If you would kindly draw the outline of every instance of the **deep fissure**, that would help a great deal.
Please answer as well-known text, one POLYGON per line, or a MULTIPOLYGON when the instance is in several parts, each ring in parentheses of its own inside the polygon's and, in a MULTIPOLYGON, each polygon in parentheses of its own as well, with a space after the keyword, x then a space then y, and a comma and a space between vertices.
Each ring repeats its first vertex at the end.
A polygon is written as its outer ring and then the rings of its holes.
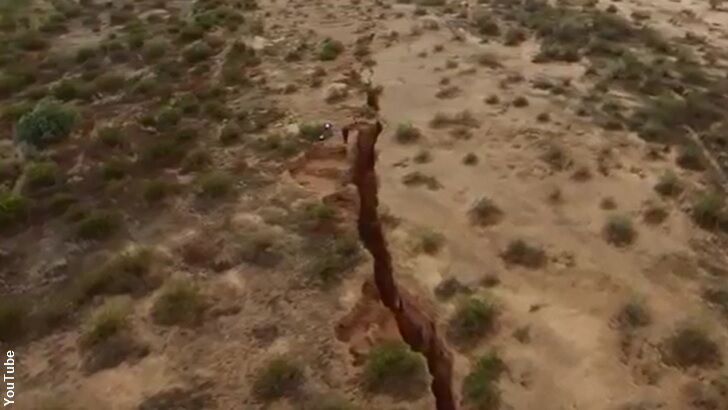
POLYGON ((357 224, 360 240, 374 259, 374 280, 381 302, 388 308, 395 318, 399 332, 405 342, 415 351, 425 355, 429 372, 432 377, 431 390, 434 396, 437 410, 456 410, 457 406, 452 384, 453 378, 453 358, 442 336, 438 333, 435 321, 424 312, 410 295, 400 292, 393 275, 392 258, 387 246, 378 213, 378 191, 375 167, 376 158, 375 147, 378 135, 381 130, 381 125, 359 123, 359 136, 354 142, 358 147, 352 167, 352 181, 357 189, 359 197, 359 208, 357 224))

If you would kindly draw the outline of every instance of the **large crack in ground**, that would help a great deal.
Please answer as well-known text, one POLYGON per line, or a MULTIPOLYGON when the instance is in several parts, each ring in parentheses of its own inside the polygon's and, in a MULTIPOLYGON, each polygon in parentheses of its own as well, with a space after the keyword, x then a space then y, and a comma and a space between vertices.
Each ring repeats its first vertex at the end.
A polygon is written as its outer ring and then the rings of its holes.
POLYGON ((404 341, 415 351, 424 354, 432 380, 431 388, 438 410, 456 410, 457 405, 452 386, 453 374, 453 357, 444 340, 437 330, 435 321, 425 313, 416 303, 413 297, 399 290, 393 275, 392 259, 383 232, 378 213, 378 191, 375 167, 375 145, 381 128, 379 124, 360 123, 354 124, 358 132, 358 136, 353 142, 357 147, 352 167, 352 181, 356 187, 359 195, 358 231, 361 242, 374 259, 374 280, 381 300, 394 316, 399 331, 404 341))

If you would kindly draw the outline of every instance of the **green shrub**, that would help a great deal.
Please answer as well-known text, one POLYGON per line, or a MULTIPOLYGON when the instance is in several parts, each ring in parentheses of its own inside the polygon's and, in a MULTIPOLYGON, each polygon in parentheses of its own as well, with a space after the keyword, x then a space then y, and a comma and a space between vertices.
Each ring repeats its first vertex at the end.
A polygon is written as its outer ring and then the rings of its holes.
POLYGON ((58 166, 53 162, 42 162, 32 163, 27 166, 25 172, 26 179, 25 184, 26 187, 32 190, 49 187, 57 184, 60 178, 58 166))
POLYGON ((21 50, 30 51, 38 51, 46 49, 48 47, 48 43, 43 36, 43 34, 38 31, 31 30, 27 30, 18 34, 16 39, 16 43, 21 50))
POLYGON ((487 301, 474 297, 470 297, 460 302, 454 314, 448 323, 450 337, 458 343, 469 344, 476 342, 494 331, 495 327, 497 312, 494 306, 487 301))
POLYGON ((101 168, 101 174, 103 179, 107 181, 117 180, 121 180, 126 176, 128 164, 126 160, 118 158, 112 158, 104 163, 101 168))
POLYGON ((167 183, 161 180, 148 180, 143 183, 142 188, 142 195, 145 201, 151 203, 159 202, 165 198, 172 190, 171 186, 167 183))
POLYGON ((480 226, 490 226, 498 223, 503 219, 504 213, 492 200, 486 197, 480 197, 472 206, 468 212, 468 214, 473 224, 480 226))
POLYGON ((705 331, 696 327, 689 326, 685 326, 678 329, 676 333, 665 341, 663 348, 664 359, 669 364, 684 368, 693 366, 700 367, 716 367, 721 365, 722 361, 720 346, 707 335, 705 331))
POLYGON ((202 296, 198 289, 193 283, 183 280, 173 280, 163 287, 152 308, 152 317, 157 324, 164 325, 193 325, 198 324, 202 316, 203 311, 205 307, 202 296))
POLYGON ((95 310, 84 327, 81 337, 81 345, 87 348, 100 344, 125 330, 129 325, 129 316, 131 312, 130 306, 126 300, 114 298, 106 301, 104 304, 95 310))
POLYGON ((77 199, 72 195, 68 193, 63 192, 52 195, 48 200, 47 206, 49 211, 54 215, 60 215, 67 211, 73 204, 77 203, 77 199))
POLYGON ((361 260, 361 249, 357 238, 352 235, 339 235, 337 238, 318 244, 313 248, 312 259, 305 268, 307 274, 316 279, 322 284, 327 285, 334 283, 341 279, 342 275, 355 267, 361 260))
POLYGON ((79 63, 84 63, 95 57, 97 55, 97 51, 95 48, 86 46, 88 47, 83 47, 78 50, 76 54, 76 61, 79 63))
POLYGON ((0 109, 0 119, 11 121, 16 121, 24 115, 32 111, 34 107, 33 103, 29 101, 22 101, 12 104, 8 104, 4 107, 0 109))
POLYGON ((648 326, 652 321, 651 315, 642 301, 634 300, 625 304, 619 311, 616 316, 617 323, 624 328, 631 329, 648 326))
POLYGON ((292 395, 299 390, 304 381, 304 373, 302 368, 296 363, 284 357, 280 357, 271 360, 259 371, 254 380, 252 390, 254 395, 263 400, 273 400, 292 395))
POLYGON ((122 74, 114 72, 108 72, 110 73, 105 73, 96 78, 94 82, 94 88, 97 92, 108 93, 115 93, 121 91, 125 87, 126 83, 126 77, 122 74))
POLYGON ((442 247, 445 241, 445 237, 441 234, 430 229, 422 229, 418 234, 418 241, 417 246, 418 250, 431 255, 437 253, 442 247))
POLYGON ((632 220, 627 215, 611 215, 608 219, 604 229, 604 233, 607 241, 617 246, 623 246, 631 244, 634 240, 637 234, 633 226, 632 220))
POLYGON ((0 302, 0 341, 7 343, 13 342, 22 337, 26 330, 26 324, 28 320, 28 310, 26 304, 14 298, 6 296, 0 302))
POLYGON ((94 296, 104 294, 111 295, 127 293, 139 293, 155 287, 157 285, 152 275, 152 264, 155 256, 151 250, 141 248, 125 251, 109 259, 99 267, 82 273, 75 277, 72 286, 76 302, 82 302, 94 296))
POLYGON ((175 107, 168 107, 161 108, 157 114, 155 120, 155 126, 159 129, 166 130, 174 127, 178 124, 181 119, 181 114, 180 110, 175 107))
POLYGON ((205 60, 211 57, 215 53, 210 46, 203 42, 198 41, 185 48, 182 53, 184 60, 189 63, 195 64, 205 60))
POLYGON ((719 193, 710 192, 699 195, 692 208, 692 218, 696 224, 705 229, 715 229, 726 217, 724 209, 724 199, 719 193))
POLYGON ((51 90, 51 92, 55 98, 61 101, 69 101, 80 98, 84 99, 90 96, 90 91, 84 84, 77 80, 69 79, 64 79, 57 83, 51 90))
POLYGON ((496 353, 492 352, 478 359, 474 368, 466 377, 463 382, 462 392, 464 401, 474 409, 481 410, 496 410, 500 408, 501 402, 501 396, 499 388, 496 384, 501 375, 506 369, 505 365, 496 353))
POLYGON ((121 218, 117 213, 109 211, 93 211, 81 219, 76 226, 76 234, 78 238, 86 240, 101 240, 109 237, 120 229, 121 225, 121 218))
POLYGON ((165 55, 169 47, 169 44, 165 39, 155 38, 145 43, 142 50, 142 54, 147 61, 155 61, 159 59, 165 55))
POLYGON ((391 394, 400 394, 412 389, 422 390, 423 383, 426 379, 425 363, 421 355, 413 351, 405 344, 401 342, 386 342, 373 347, 367 356, 363 372, 364 385, 368 390, 376 392, 383 392, 391 394))
POLYGON ((1 190, 0 188, 0 229, 1 229, 16 225, 20 223, 26 219, 30 205, 28 200, 25 197, 1 190))
POLYGON ((654 188, 656 192, 664 196, 675 196, 681 193, 683 189, 682 184, 676 175, 672 171, 667 171, 660 177, 657 183, 654 188))
POLYGON ((210 199, 213 199, 225 197, 232 193, 234 189, 234 178, 226 172, 216 171, 215 172, 211 172, 202 176, 199 181, 200 189, 200 196, 210 199))
POLYGON ((416 142, 420 139, 422 135, 420 130, 412 124, 408 123, 403 123, 398 125, 395 134, 395 138, 397 142, 405 144, 410 143, 416 142))
POLYGON ((344 45, 339 41, 326 38, 322 43, 320 47, 319 54, 319 59, 322 61, 331 61, 336 59, 344 50, 344 45))
POLYGON ((227 123, 222 129, 220 133, 220 137, 219 138, 221 143, 226 145, 231 144, 239 140, 241 132, 241 128, 234 123, 227 123))
POLYGON ((17 139, 23 142, 41 148, 64 139, 69 136, 77 120, 77 115, 75 111, 57 102, 50 100, 43 100, 37 104, 32 111, 23 115, 18 122, 16 130, 17 139))
POLYGON ((111 126, 107 126, 102 128, 98 130, 98 137, 101 142, 105 145, 111 147, 121 147, 124 143, 124 134, 121 128, 111 126))
POLYGON ((476 16, 474 20, 474 24, 479 33, 479 34, 487 36, 496 36, 500 34, 500 29, 498 25, 491 15, 481 13, 480 15, 476 16))
POLYGON ((208 166, 212 164, 212 159, 210 155, 206 149, 202 148, 197 148, 188 153, 184 159, 181 165, 183 172, 189 172, 198 171, 206 169, 208 166))

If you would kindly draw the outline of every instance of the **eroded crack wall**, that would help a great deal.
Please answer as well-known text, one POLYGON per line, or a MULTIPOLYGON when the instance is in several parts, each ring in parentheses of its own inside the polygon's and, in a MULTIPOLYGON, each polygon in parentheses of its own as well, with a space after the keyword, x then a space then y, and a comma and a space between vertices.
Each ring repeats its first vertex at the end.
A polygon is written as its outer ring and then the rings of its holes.
POLYGON ((432 377, 431 389, 436 401, 436 409, 441 410, 454 410, 458 408, 453 390, 453 357, 446 345, 442 336, 438 333, 435 321, 425 313, 408 293, 400 292, 393 275, 392 260, 378 215, 378 190, 375 166, 376 159, 375 152, 376 141, 381 128, 380 124, 356 123, 358 135, 354 142, 357 146, 352 166, 352 180, 359 194, 358 231, 361 242, 372 256, 374 261, 374 279, 381 301, 391 312, 395 318, 400 333, 404 341, 413 349, 426 357, 429 372, 432 377))

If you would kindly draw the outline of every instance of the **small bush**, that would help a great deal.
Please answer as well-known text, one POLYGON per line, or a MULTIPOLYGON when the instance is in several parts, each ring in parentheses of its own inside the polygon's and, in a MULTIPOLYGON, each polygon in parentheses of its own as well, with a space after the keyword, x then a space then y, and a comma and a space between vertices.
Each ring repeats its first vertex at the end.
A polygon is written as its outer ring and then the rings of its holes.
POLYGON ((2 229, 17 225, 24 221, 27 217, 30 204, 28 200, 23 196, 4 191, 0 188, 0 229, 2 229))
POLYGON ((399 394, 417 391, 421 392, 426 376, 425 363, 421 355, 412 351, 408 346, 401 342, 388 342, 374 346, 367 356, 363 372, 364 386, 371 391, 392 394, 399 394))
POLYGON ((204 309, 204 304, 202 296, 196 286, 189 281, 181 280, 176 280, 170 282, 163 287, 152 308, 152 317, 157 324, 170 326, 171 325, 194 325, 199 323, 204 309))
POLYGON ((426 175, 418 171, 414 171, 404 175, 401 182, 407 186, 414 187, 425 186, 431 190, 437 190, 442 187, 441 183, 433 176, 426 175))
POLYGON ((707 335, 704 330, 694 327, 686 326, 680 328, 675 334, 666 340, 663 349, 664 359, 669 364, 685 368, 693 366, 700 367, 716 367, 721 365, 722 361, 722 356, 720 350, 720 346, 707 335))
POLYGON ((465 344, 471 344, 476 342, 493 332, 495 328, 497 312, 494 306, 487 301, 474 297, 470 297, 460 302, 454 314, 448 324, 448 331, 451 338, 458 343, 465 344))
POLYGON ((541 267, 546 264, 547 260, 545 252, 541 247, 531 244, 521 239, 517 239, 510 242, 506 249, 501 256, 507 262, 511 264, 520 265, 528 268, 535 269, 541 267))
POLYGON ((319 54, 319 59, 322 61, 331 61, 336 59, 344 50, 344 44, 337 40, 327 39, 322 42, 320 47, 319 54))
POLYGON ((550 121, 550 117, 549 113, 545 112, 541 112, 543 113, 539 113, 536 118, 538 122, 545 123, 549 122, 550 121))
POLYGON ((498 56, 492 53, 486 52, 481 52, 474 56, 474 60, 481 66, 489 68, 494 69, 502 67, 501 63, 498 56))
POLYGON ((33 190, 50 187, 56 185, 60 179, 60 172, 58 166, 53 162, 39 162, 30 164, 26 167, 25 174, 26 178, 25 183, 25 187, 31 190, 33 190))
POLYGON ((109 72, 101 75, 94 80, 94 88, 97 92, 104 93, 115 93, 121 91, 125 87, 126 83, 126 77, 120 73, 114 72, 109 72))
POLYGON ((489 105, 495 105, 499 103, 500 101, 499 97, 497 95, 493 94, 485 98, 484 102, 489 105))
POLYGON ((464 110, 456 113, 445 113, 439 112, 431 119, 429 124, 431 128, 441 128, 449 126, 460 126, 473 128, 477 128, 481 125, 469 110, 464 110))
POLYGON ((55 98, 61 101, 69 101, 80 98, 87 98, 90 94, 90 89, 78 80, 66 79, 57 83, 51 90, 51 92, 55 98))
POLYGON ((100 141, 105 145, 109 147, 119 147, 124 145, 124 133, 120 128, 116 127, 109 126, 99 129, 97 134, 100 141))
POLYGON ((518 96, 520 97, 515 98, 512 103, 513 106, 519 108, 525 107, 529 105, 529 100, 522 96, 518 96))
POLYGON ((304 382, 304 373, 302 368, 296 363, 284 357, 280 357, 270 361, 259 371, 254 380, 252 389, 254 395, 263 400, 273 400, 292 395, 298 391, 304 382))
POLYGON ((475 17, 474 22, 475 27, 481 35, 490 36, 498 36, 500 33, 500 29, 493 17, 487 14, 482 14, 475 17))
POLYGON ((75 111, 57 102, 50 100, 43 100, 37 104, 32 111, 23 115, 18 122, 16 130, 18 140, 36 147, 42 148, 52 143, 58 142, 69 136, 77 120, 77 115, 75 111))
POLYGON ((305 269, 307 274, 326 286, 337 282, 341 279, 342 275, 354 268, 361 260, 361 249, 358 241, 356 237, 352 235, 343 235, 335 239, 317 245, 315 249, 312 253, 312 260, 305 269))
POLYGON ((234 180, 232 176, 225 172, 215 171, 217 172, 211 172, 202 176, 199 181, 200 189, 200 196, 209 199, 217 199, 225 197, 231 194, 234 189, 234 180))
POLYGON ((398 125, 395 134, 395 138, 397 142, 404 144, 412 143, 418 141, 422 136, 421 132, 418 128, 413 125, 409 123, 403 123, 398 125))
POLYGON ((181 119, 181 114, 180 110, 175 107, 168 107, 161 108, 157 114, 155 120, 155 126, 159 129, 165 130, 170 129, 174 127, 178 124, 181 119))
POLYGON ((128 329, 130 325, 129 320, 129 316, 131 312, 131 308, 127 300, 120 298, 114 298, 107 301, 93 313, 89 320, 84 326, 83 332, 80 339, 82 347, 89 348, 100 344, 128 329))
POLYGON ((512 27, 507 30, 504 35, 504 44, 507 46, 516 46, 520 44, 526 40, 526 33, 523 29, 517 28, 512 27))
POLYGON ((429 150, 423 149, 422 149, 413 157, 413 161, 418 164, 422 164, 431 162, 432 160, 432 155, 429 150))
POLYGON ((418 234, 418 238, 417 249, 422 252, 432 255, 438 253, 444 244, 446 238, 441 234, 430 229, 422 229, 418 234))
POLYGON ((615 319, 620 326, 625 329, 634 329, 647 326, 651 323, 652 319, 650 312, 647 309, 643 302, 637 300, 633 300, 623 306, 617 314, 615 319))
POLYGON ((203 170, 209 167, 212 163, 212 159, 208 151, 203 148, 197 148, 188 153, 182 162, 181 166, 184 172, 190 172, 203 170))
POLYGON ((215 53, 210 46, 203 42, 198 41, 185 48, 182 53, 184 59, 187 63, 191 63, 193 64, 201 62, 211 57, 215 53))
POLYGON ((74 295, 77 302, 82 302, 94 296, 105 294, 111 295, 127 293, 137 293, 157 286, 152 277, 151 271, 154 255, 150 250, 141 248, 125 251, 109 259, 99 267, 92 270, 81 273, 74 279, 73 288, 74 295))
POLYGON ((479 160, 478 156, 472 152, 465 155, 462 160, 463 164, 470 166, 473 166, 478 164, 479 160))
POLYGON ((617 246, 625 246, 631 244, 635 239, 637 234, 633 226, 632 220, 627 215, 611 215, 608 219, 604 229, 604 233, 607 241, 617 246))
POLYGON ((227 145, 231 144, 239 140, 241 135, 241 131, 240 127, 233 123, 229 123, 224 126, 221 130, 219 139, 222 144, 227 145))
POLYGON ((79 239, 90 240, 100 240, 108 238, 119 230, 121 226, 121 219, 118 213, 110 211, 93 211, 81 219, 76 226, 76 235, 79 239))
POLYGON ((16 39, 18 47, 26 51, 38 51, 46 49, 48 47, 48 43, 40 32, 31 30, 27 30, 19 34, 16 39))
POLYGON ((680 194, 683 189, 682 184, 676 175, 672 172, 668 171, 663 174, 659 179, 657 183, 654 188, 656 192, 664 196, 676 196, 680 194))
POLYGON ((480 226, 490 226, 498 223, 503 219, 504 213, 493 201, 483 196, 474 203, 468 212, 468 214, 473 224, 480 226))
POLYGON ((22 337, 26 330, 26 325, 28 318, 28 310, 25 304, 15 298, 5 297, 0 302, 0 341, 7 343, 13 342, 22 337))
POLYGON ((681 146, 678 152, 676 159, 677 164, 682 168, 695 171, 700 171, 705 169, 704 158, 700 148, 696 145, 689 145, 681 146))
POLYGON ((466 377, 463 382, 462 392, 465 402, 469 404, 472 408, 480 410, 496 410, 500 408, 501 402, 501 392, 496 384, 501 375, 506 369, 505 365, 496 353, 492 352, 478 359, 474 368, 466 377))
POLYGON ((720 287, 716 288, 706 289, 703 293, 703 299, 709 303, 714 305, 719 308, 722 313, 728 317, 728 287, 720 287))
POLYGON ((693 204, 691 216, 694 222, 699 226, 705 229, 714 229, 719 226, 720 223, 724 221, 726 217, 724 209, 724 198, 718 193, 709 192, 701 194, 693 204))
POLYGON ((143 183, 142 188, 142 195, 145 201, 149 203, 154 203, 162 201, 172 190, 172 187, 167 183, 162 180, 148 180, 143 183))
POLYGON ((165 55, 169 47, 169 43, 165 40, 160 38, 155 38, 145 43, 142 50, 142 54, 146 61, 155 61, 159 59, 165 55))
POLYGON ((645 205, 645 208, 643 212, 643 218, 645 222, 649 224, 656 225, 661 224, 668 217, 669 213, 668 209, 660 203, 652 201, 648 201, 645 205))

